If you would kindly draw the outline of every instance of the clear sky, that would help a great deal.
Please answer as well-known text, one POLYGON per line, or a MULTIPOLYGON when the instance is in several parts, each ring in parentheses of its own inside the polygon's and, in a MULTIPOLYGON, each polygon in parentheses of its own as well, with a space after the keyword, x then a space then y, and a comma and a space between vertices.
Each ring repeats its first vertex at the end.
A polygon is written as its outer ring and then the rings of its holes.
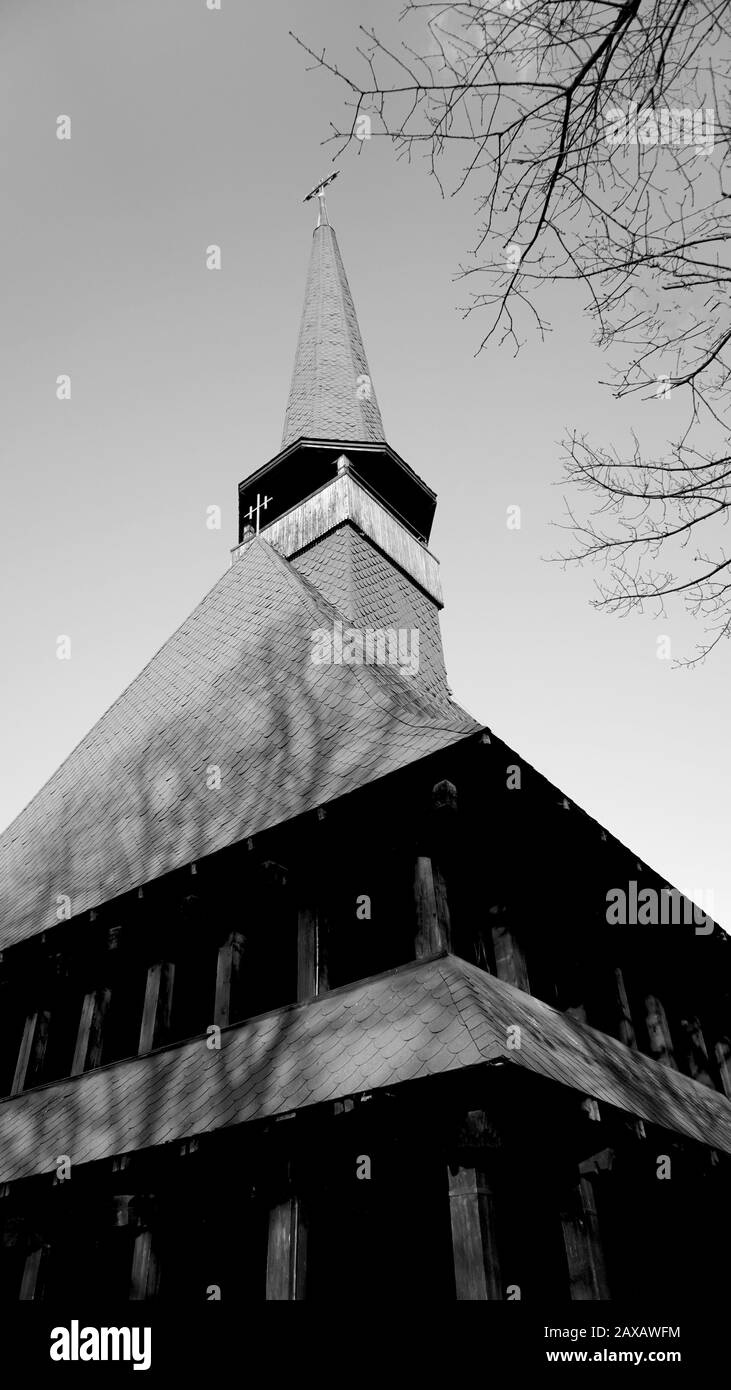
MULTIPOLYGON (((4 209, 0 224, 0 410, 2 615, 1 823, 14 816, 226 568, 236 537, 236 483, 278 451, 301 307, 314 214, 301 198, 331 163, 321 142, 342 112, 342 94, 287 37, 290 28, 346 65, 362 23, 389 24, 395 7, 384 0, 309 0, 308 5, 227 0, 213 13, 200 0, 5 0, 0 10, 0 167, 4 209), (222 246, 221 272, 206 270, 206 246, 222 246), (206 528, 206 507, 222 507, 221 531, 206 528), (71 376, 71 400, 56 399, 56 378, 71 376), (56 139, 57 116, 71 117, 71 140, 56 139), (55 657, 60 634, 71 637, 71 660, 55 657)), ((617 403, 599 382, 609 376, 576 292, 562 290, 547 301, 554 330, 546 343, 531 339, 517 358, 495 345, 475 357, 486 324, 459 314, 467 292, 454 278, 475 237, 473 196, 443 200, 422 166, 397 160, 389 143, 372 138, 344 160, 328 204, 348 273, 388 440, 439 494, 432 548, 440 560, 446 604, 442 624, 451 685, 466 707, 669 880, 691 896, 713 892, 717 920, 731 925, 729 680, 731 649, 726 642, 703 668, 683 673, 657 657, 657 635, 670 635, 674 655, 691 654, 695 630, 680 614, 619 620, 594 612, 592 571, 563 571, 545 560, 558 547, 562 500, 559 441, 570 426, 624 450, 633 427, 647 446, 662 447, 683 418, 675 401, 617 403), (507 529, 506 508, 521 506, 522 529, 507 529)), ((547 913, 561 903, 562 884, 546 884, 547 913)))

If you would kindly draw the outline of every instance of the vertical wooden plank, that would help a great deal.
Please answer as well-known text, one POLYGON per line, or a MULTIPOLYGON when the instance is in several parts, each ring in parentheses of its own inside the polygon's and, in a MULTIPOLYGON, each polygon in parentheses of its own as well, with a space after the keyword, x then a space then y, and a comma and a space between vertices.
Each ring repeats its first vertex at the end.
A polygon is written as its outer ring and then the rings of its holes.
POLYGON ((270 1211, 267 1254, 266 1301, 284 1301, 301 1300, 305 1297, 306 1245, 307 1236, 301 1201, 296 1195, 290 1195, 287 1199, 275 1205, 270 1211))
POLYGON ((214 1022, 220 1027, 225 1027, 233 1021, 232 1010, 232 1002, 240 977, 244 946, 244 934, 233 929, 219 947, 217 965, 214 1016, 214 1022))
POLYGON ((289 1299, 290 1279, 290 1248, 292 1213, 291 1201, 287 1200, 271 1209, 269 1217, 266 1286, 266 1300, 271 1301, 285 1301, 289 1299))
POLYGON ((156 1024, 154 1038, 154 1046, 159 1046, 165 1043, 169 1031, 171 1019, 175 968, 174 962, 167 960, 162 963, 158 1001, 156 1024))
POLYGON ((689 1075, 700 1084, 715 1090, 715 1084, 710 1071, 707 1048, 699 1020, 695 1015, 681 1020, 681 1027, 685 1059, 689 1075))
POLYGON ((722 1089, 726 1096, 731 1100, 731 1043, 728 1038, 722 1038, 716 1042, 714 1050, 722 1089))
POLYGON ((103 1041, 104 1025, 107 1015, 112 995, 111 987, 103 987, 96 991, 94 1007, 91 1022, 86 1060, 86 1069, 91 1070, 101 1065, 103 1053, 103 1041))
POLYGON ((581 1216, 570 1208, 565 1208, 561 1214, 561 1218, 569 1277, 570 1295, 572 1301, 592 1301, 595 1297, 593 1276, 586 1235, 581 1216))
MULTIPOLYGON (((94 984, 85 994, 82 1005, 71 1074, 76 1075, 95 1068, 101 1064, 104 1023, 108 1012, 112 992, 110 983, 118 977, 114 967, 118 960, 121 928, 118 924, 114 926, 108 926, 104 935, 94 939, 94 950, 88 962, 90 974, 89 982, 94 984)), ((91 920, 95 921, 96 913, 91 912, 91 920)))
POLYGON ((298 911, 297 948, 297 1000, 301 1001, 328 992, 327 923, 327 918, 321 906, 316 907, 305 901, 298 911))
POLYGON ((26 1256, 22 1278, 20 1292, 18 1296, 20 1301, 32 1301, 39 1297, 42 1291, 42 1274, 46 1256, 46 1247, 40 1243, 35 1249, 30 1250, 26 1256))
POLYGON ((13 1081, 10 1094, 14 1096, 22 1092, 24 1087, 32 1052, 38 1014, 36 1010, 26 1017, 13 1081))
POLYGON ((494 1197, 486 1170, 486 1160, 481 1160, 478 1166, 457 1166, 449 1169, 449 1193, 456 1294, 457 1301, 489 1301, 502 1299, 503 1293, 497 1240, 494 1197))
POLYGON ((96 1001, 96 990, 91 990, 85 995, 82 1005, 81 1013, 71 1070, 71 1075, 79 1075, 85 1070, 93 1017, 96 1001))
POLYGON ((11 1095, 19 1094, 25 1087, 37 1084, 41 1078, 47 1044, 50 1019, 50 1011, 46 1009, 39 1009, 26 1018, 13 1084, 11 1095))
POLYGON ((159 1266, 151 1229, 140 1229, 135 1236, 132 1265, 130 1291, 129 1297, 130 1301, 141 1301, 151 1299, 157 1294, 159 1283, 159 1266))
POLYGON ((138 1052, 140 1054, 150 1051, 153 1045, 162 970, 162 961, 149 966, 147 978, 138 1052))
POLYGON ((317 955, 317 990, 318 996, 327 993, 329 989, 329 919, 326 910, 320 909, 317 913, 316 935, 317 955))
POLYGON ((473 1301, 500 1300, 504 1297, 497 1233, 493 1170, 500 1144, 500 1138, 486 1112, 478 1109, 467 1111, 461 1121, 455 1154, 448 1165, 448 1184, 456 1296, 458 1301, 473 1301))
POLYGON ((617 1023, 617 1036, 628 1048, 637 1049, 636 1035, 622 968, 616 967, 614 971, 616 1009, 617 1023))
POLYGON ((418 853, 414 873, 414 896, 416 912, 415 954, 417 959, 451 949, 452 928, 448 897, 446 867, 451 861, 456 822, 457 790, 451 782, 444 780, 433 786, 424 836, 429 853, 418 853))
POLYGON ((529 979, 524 954, 518 941, 510 928, 501 923, 492 927, 492 933, 497 975, 500 979, 526 992, 530 992, 529 979))
POLYGON ((297 1000, 301 1001, 318 995, 318 927, 317 912, 310 907, 305 906, 298 909, 297 956, 297 1000))
POLYGON ((599 1300, 608 1300, 610 1296, 603 1248, 601 1240, 594 1184, 594 1180, 589 1174, 582 1174, 579 1181, 580 1195, 583 1211, 588 1249, 595 1290, 595 1297, 599 1300))
POLYGON ((293 1245, 291 1265, 291 1297, 298 1302, 304 1300, 306 1291, 307 1243, 307 1228, 303 1202, 301 1198, 295 1196, 294 1203, 295 1209, 293 1215, 293 1245))
POLYGON ((561 1217, 572 1301, 590 1301, 605 1300, 610 1298, 604 1255, 601 1241, 593 1180, 590 1175, 580 1172, 568 1195, 561 1217))
POLYGON ((439 862, 432 858, 432 871, 437 924, 440 938, 445 944, 438 949, 451 950, 452 930, 445 875, 439 862))
POLYGON ((28 1078, 37 1083, 42 1077, 43 1067, 47 1048, 51 1014, 49 1009, 39 1009, 37 1016, 28 1078))
POLYGON ((415 954, 417 959, 450 949, 450 925, 445 886, 440 871, 435 872, 432 857, 420 854, 416 859, 414 877, 414 895, 416 914, 415 954))
POLYGON ((663 1004, 658 997, 652 994, 648 994, 645 999, 646 1017, 646 1025, 651 1055, 658 1061, 665 1065, 677 1070, 677 1063, 675 1059, 672 1040, 663 1004))
POLYGON ((148 971, 138 1053, 148 1052, 154 1047, 163 1045, 170 1023, 175 967, 173 961, 158 961, 149 967, 148 971))
POLYGON ((221 1027, 225 1027, 229 1024, 230 1018, 231 991, 233 967, 233 932, 219 946, 218 950, 214 1008, 214 1023, 221 1027))

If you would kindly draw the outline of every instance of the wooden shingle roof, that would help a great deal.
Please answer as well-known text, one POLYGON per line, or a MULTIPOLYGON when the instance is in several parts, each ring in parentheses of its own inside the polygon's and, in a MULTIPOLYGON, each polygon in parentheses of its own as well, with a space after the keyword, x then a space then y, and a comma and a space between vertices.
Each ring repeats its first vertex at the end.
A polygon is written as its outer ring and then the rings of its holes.
POLYGON ((0 1183, 55 1170, 58 1154, 68 1154, 75 1164, 92 1162, 374 1090, 485 1063, 502 1063, 527 1070, 680 1135, 731 1153, 731 1102, 689 1078, 634 1051, 456 957, 449 955, 423 960, 224 1030, 221 1051, 209 1050, 203 1037, 0 1101, 0 1183), (521 1028, 521 1048, 507 1049, 508 1027, 521 1028))
POLYGON ((292 564, 353 624, 359 627, 409 629, 415 626, 419 634, 420 688, 424 688, 430 697, 442 705, 448 705, 448 687, 437 606, 407 576, 353 526, 345 525, 334 530, 321 541, 293 557, 292 564))
POLYGON ((383 425, 364 349, 353 301, 334 230, 328 223, 315 228, 304 303, 282 439, 282 450, 299 438, 377 442, 384 441, 383 425))
POLYGON ((407 680, 395 667, 316 665, 311 660, 313 630, 328 628, 340 614, 297 570, 260 538, 251 543, 0 838, 0 949, 57 925, 58 895, 70 897, 72 917, 183 865, 311 809, 461 739, 480 727, 456 705, 438 707, 416 675, 407 680))

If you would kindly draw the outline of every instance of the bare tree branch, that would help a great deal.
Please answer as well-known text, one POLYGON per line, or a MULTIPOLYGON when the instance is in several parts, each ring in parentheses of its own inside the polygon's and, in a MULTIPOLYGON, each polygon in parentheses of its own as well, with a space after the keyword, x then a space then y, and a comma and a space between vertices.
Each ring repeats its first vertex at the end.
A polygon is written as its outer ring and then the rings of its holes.
POLYGON ((688 424, 664 461, 643 462, 639 446, 624 460, 571 436, 564 444, 565 483, 594 497, 598 507, 582 520, 566 512, 579 550, 557 558, 568 563, 588 559, 605 564, 606 578, 597 606, 621 613, 648 601, 680 596, 691 612, 709 625, 693 665, 731 633, 731 588, 719 580, 728 563, 714 536, 728 518, 728 462, 731 429, 726 415, 730 364, 731 233, 727 127, 719 114, 719 92, 727 91, 731 65, 727 0, 464 0, 461 4, 406 0, 399 20, 401 39, 387 40, 371 29, 361 28, 362 75, 341 69, 326 53, 296 39, 318 68, 328 71, 344 94, 346 117, 329 136, 335 160, 370 136, 390 139, 400 158, 424 157, 442 193, 476 195, 477 232, 470 260, 458 270, 470 294, 462 313, 487 315, 478 353, 494 338, 519 350, 528 326, 544 335, 551 325, 538 307, 540 292, 557 280, 583 284, 595 341, 609 356, 612 394, 654 401, 682 391, 688 403, 688 424), (677 556, 668 570, 650 569, 662 546, 666 551, 701 530, 715 533, 707 554, 677 556))

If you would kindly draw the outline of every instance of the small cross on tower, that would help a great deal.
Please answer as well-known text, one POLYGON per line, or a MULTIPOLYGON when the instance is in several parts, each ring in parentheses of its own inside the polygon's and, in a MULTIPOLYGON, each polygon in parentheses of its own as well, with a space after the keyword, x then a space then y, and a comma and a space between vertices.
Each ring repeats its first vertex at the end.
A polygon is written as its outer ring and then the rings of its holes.
POLYGON ((325 188, 339 175, 339 170, 335 170, 331 175, 324 179, 319 181, 310 191, 303 200, 305 202, 317 196, 319 203, 319 210, 317 228, 324 224, 329 226, 325 198, 325 188))
POLYGON ((256 518, 256 534, 259 534, 260 526, 260 512, 262 509, 266 510, 269 502, 274 498, 265 496, 262 502, 259 492, 257 495, 256 507, 250 506, 247 516, 250 522, 253 518, 255 514, 256 518))

